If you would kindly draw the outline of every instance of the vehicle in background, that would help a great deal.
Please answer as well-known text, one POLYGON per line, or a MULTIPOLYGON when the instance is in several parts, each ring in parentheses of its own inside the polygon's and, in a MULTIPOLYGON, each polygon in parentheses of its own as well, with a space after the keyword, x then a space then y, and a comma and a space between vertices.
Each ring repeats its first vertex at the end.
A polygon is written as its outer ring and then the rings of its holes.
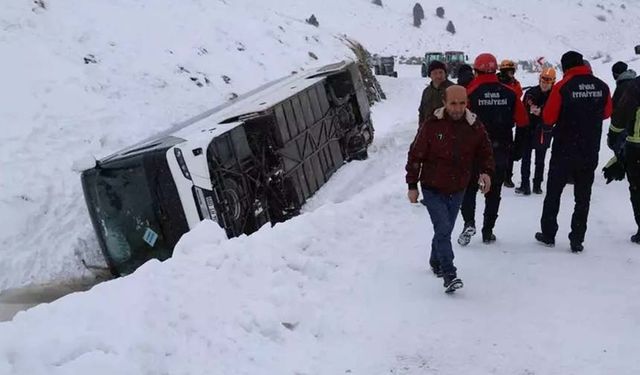
POLYGON ((375 75, 384 75, 398 78, 397 77, 398 75, 394 68, 395 61, 393 56, 386 56, 382 57, 378 56, 374 56, 372 60, 372 64, 374 68, 375 75))
POLYGON ((446 63, 448 72, 451 78, 457 78, 458 74, 458 70, 460 66, 468 61, 468 56, 464 52, 460 51, 446 51, 444 54, 445 59, 444 62, 446 63))
POLYGON ((347 161, 365 158, 374 133, 370 117, 369 105, 358 66, 353 61, 343 61, 289 76, 266 84, 232 101, 178 124, 166 131, 96 162, 94 167, 83 171, 81 177, 84 194, 90 217, 102 251, 113 275, 129 274, 149 259, 165 260, 170 257, 179 238, 204 219, 213 220, 224 229, 229 238, 254 232, 267 223, 273 224, 284 221, 298 214, 303 204, 347 161))
POLYGON ((422 77, 428 77, 428 67, 431 62, 436 60, 438 61, 445 62, 445 57, 443 53, 439 52, 429 52, 425 53, 421 69, 421 73, 422 77))

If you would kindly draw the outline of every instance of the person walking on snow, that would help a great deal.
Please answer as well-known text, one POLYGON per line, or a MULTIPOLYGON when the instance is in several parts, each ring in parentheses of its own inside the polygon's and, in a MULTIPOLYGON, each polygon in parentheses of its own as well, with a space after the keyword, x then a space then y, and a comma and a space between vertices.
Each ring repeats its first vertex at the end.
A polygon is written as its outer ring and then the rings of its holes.
MULTIPOLYGON (((498 215, 502 186, 506 175, 506 171, 513 147, 513 128, 515 123, 519 126, 526 126, 528 122, 528 117, 524 106, 513 89, 499 82, 496 75, 497 65, 496 59, 492 54, 485 53, 478 55, 474 62, 474 68, 476 76, 467 88, 470 110, 476 114, 487 130, 492 146, 495 163, 495 173, 491 176, 492 188, 485 196, 485 202, 484 219, 482 231, 482 240, 486 245, 495 242, 496 238, 493 231, 498 215)), ((466 190, 461 210, 465 222, 463 231, 457 240, 462 247, 468 245, 472 236, 476 234, 475 221, 476 193, 479 187, 475 184, 470 184, 466 190)))
POLYGON ((583 244, 586 232, 592 185, 594 181, 594 172, 597 166, 602 132, 602 122, 612 115, 612 103, 609 87, 601 80, 593 75, 590 68, 584 65, 582 54, 574 51, 568 51, 560 58, 564 77, 553 87, 543 111, 543 123, 548 126, 553 126, 553 143, 548 176, 547 189, 541 219, 541 231, 535 234, 535 239, 546 246, 554 246, 558 227, 557 219, 562 192, 569 178, 573 178, 575 204, 569 236, 571 251, 575 253, 583 251, 583 244))
POLYGON ((551 67, 543 69, 539 77, 539 85, 533 87, 526 91, 523 101, 526 109, 529 114, 529 126, 516 129, 516 147, 521 149, 522 156, 521 163, 521 183, 519 187, 515 189, 516 194, 531 195, 530 177, 531 173, 531 157, 535 150, 535 168, 533 182, 533 192, 536 194, 542 194, 541 186, 544 174, 545 160, 546 152, 550 145, 551 139, 551 129, 543 125, 542 116, 542 111, 548 98, 556 79, 556 72, 554 68, 551 67))
POLYGON ((422 202, 426 207, 430 216, 434 231, 429 262, 434 273, 444 279, 445 292, 450 293, 463 286, 462 282, 457 276, 457 270, 453 263, 454 255, 451 242, 451 236, 465 190, 470 181, 473 164, 479 165, 480 177, 474 183, 479 185, 482 192, 487 193, 491 188, 491 176, 494 172, 494 164, 491 145, 483 125, 467 107, 467 95, 464 87, 455 85, 445 90, 444 107, 437 109, 420 128, 409 150, 406 167, 406 182, 408 186, 408 198, 411 203, 417 203, 419 195, 418 182, 420 182, 423 196, 422 202))
POLYGON ((431 79, 430 84, 423 90, 421 102, 419 108, 419 127, 430 116, 432 115, 435 110, 443 106, 443 100, 445 89, 454 84, 447 77, 446 65, 442 62, 435 60, 428 65, 428 74, 431 79))

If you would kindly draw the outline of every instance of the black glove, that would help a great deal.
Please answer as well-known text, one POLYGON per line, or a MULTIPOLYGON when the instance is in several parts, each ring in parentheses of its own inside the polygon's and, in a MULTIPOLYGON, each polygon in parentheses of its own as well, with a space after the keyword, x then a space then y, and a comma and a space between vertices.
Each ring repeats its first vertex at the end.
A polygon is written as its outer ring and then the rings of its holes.
POLYGON ((614 156, 605 166, 602 170, 607 184, 614 180, 619 181, 625 179, 625 168, 623 162, 614 156))

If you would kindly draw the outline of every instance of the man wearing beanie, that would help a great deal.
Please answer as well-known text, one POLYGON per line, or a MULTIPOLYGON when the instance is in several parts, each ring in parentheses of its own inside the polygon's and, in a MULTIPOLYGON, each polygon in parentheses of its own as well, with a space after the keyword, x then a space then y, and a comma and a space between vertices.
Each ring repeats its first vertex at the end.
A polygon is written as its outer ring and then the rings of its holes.
POLYGON ((447 79, 447 70, 446 66, 442 61, 434 60, 428 65, 428 75, 431 79, 430 84, 424 89, 419 109, 419 127, 428 117, 432 116, 434 111, 439 108, 444 106, 443 102, 445 89, 454 84, 447 79))
POLYGON ((617 80, 619 75, 624 72, 628 69, 628 65, 621 61, 617 61, 612 67, 612 72, 614 80, 617 80))
MULTIPOLYGON (((616 87, 612 96, 613 110, 612 116, 616 113, 620 99, 628 86, 636 77, 636 73, 633 69, 628 69, 628 65, 621 61, 617 61, 612 67, 612 72, 613 76, 616 81, 616 87)), ((614 151, 617 160, 621 162, 623 158, 622 154, 625 142, 626 133, 624 125, 619 128, 613 125, 614 118, 612 117, 612 124, 609 129, 607 140, 608 145, 611 150, 614 151)))
POLYGON ((612 98, 614 111, 618 102, 624 91, 627 84, 633 80, 636 76, 636 72, 634 70, 628 69, 628 65, 621 61, 617 61, 612 67, 612 73, 614 78, 616 82, 616 87, 612 98))
POLYGON ((470 65, 466 64, 462 64, 458 69, 457 82, 457 84, 462 86, 466 88, 471 82, 473 80, 474 76, 473 69, 470 65))
POLYGON ((548 246, 554 246, 558 227, 557 219, 562 192, 569 179, 573 178, 575 204, 569 236, 571 252, 577 253, 582 251, 586 231, 592 185, 594 181, 594 173, 598 162, 603 120, 609 118, 612 112, 612 103, 609 87, 601 80, 593 75, 590 68, 584 65, 582 54, 574 51, 568 51, 560 58, 564 77, 553 88, 543 111, 543 121, 546 126, 554 126, 553 132, 554 138, 548 175, 547 190, 544 202, 541 220, 541 231, 535 234, 535 239, 548 246))

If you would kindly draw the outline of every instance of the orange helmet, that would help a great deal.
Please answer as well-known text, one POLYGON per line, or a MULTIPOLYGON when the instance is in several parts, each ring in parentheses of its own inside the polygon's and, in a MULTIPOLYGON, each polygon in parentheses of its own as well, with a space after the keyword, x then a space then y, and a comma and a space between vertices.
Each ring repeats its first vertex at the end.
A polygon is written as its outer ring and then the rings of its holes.
POLYGON ((506 59, 504 60, 502 60, 499 66, 500 71, 501 70, 506 69, 511 69, 516 70, 516 66, 514 62, 514 61, 506 59))
POLYGON ((555 82, 556 78, 556 70, 552 67, 547 67, 549 68, 544 68, 540 74, 540 78, 549 81, 555 82))
POLYGON ((482 53, 476 57, 473 68, 479 72, 488 73, 494 73, 497 69, 497 61, 494 55, 487 53, 482 53))

